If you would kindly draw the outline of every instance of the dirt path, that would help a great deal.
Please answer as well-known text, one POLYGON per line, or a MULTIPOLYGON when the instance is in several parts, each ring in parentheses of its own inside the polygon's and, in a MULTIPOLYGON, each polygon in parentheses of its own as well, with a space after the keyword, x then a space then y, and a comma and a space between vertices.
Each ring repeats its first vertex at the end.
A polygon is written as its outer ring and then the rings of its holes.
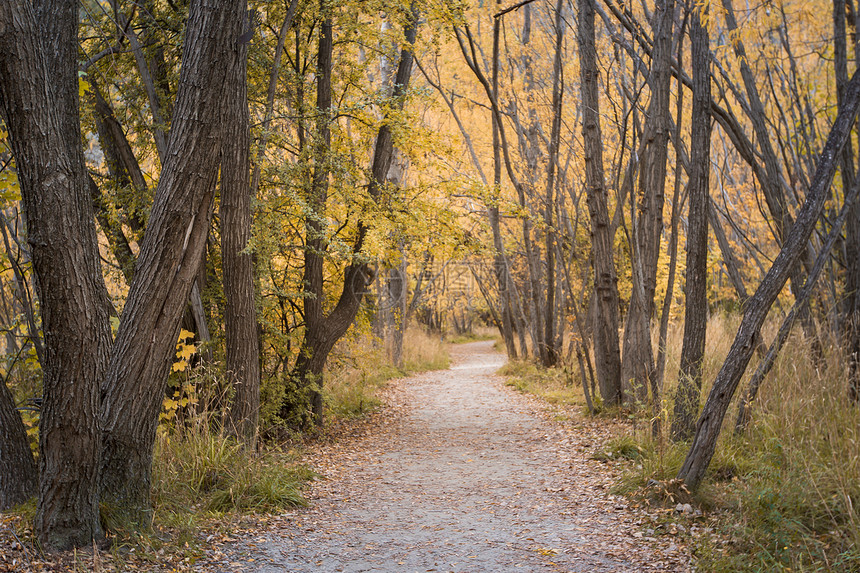
POLYGON ((623 499, 608 494, 612 479, 603 463, 590 459, 603 437, 593 427, 548 421, 537 403, 504 386, 495 373, 505 358, 492 350, 492 342, 478 342, 455 347, 452 369, 413 376, 395 385, 387 414, 364 434, 318 452, 315 463, 327 477, 311 493, 312 508, 288 513, 272 522, 269 531, 230 550, 230 570, 265 572, 353 572, 376 571, 400 572, 611 571, 687 571, 689 560, 673 536, 652 537, 642 516, 629 509, 623 499))

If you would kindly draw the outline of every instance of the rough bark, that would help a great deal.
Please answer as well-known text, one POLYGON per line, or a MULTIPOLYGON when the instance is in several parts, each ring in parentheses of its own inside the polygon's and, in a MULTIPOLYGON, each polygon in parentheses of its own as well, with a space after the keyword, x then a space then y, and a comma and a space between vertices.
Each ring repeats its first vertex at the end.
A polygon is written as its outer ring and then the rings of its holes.
MULTIPOLYGON (((227 92, 223 104, 225 127, 221 157, 221 198, 220 205, 223 279, 225 302, 224 316, 226 357, 225 364, 228 379, 235 393, 229 412, 231 428, 248 448, 254 448, 256 444, 260 403, 260 351, 258 335, 252 255, 245 251, 251 238, 250 133, 247 91, 247 61, 248 43, 243 41, 236 45, 228 65, 227 92)), ((250 18, 245 18, 246 28, 252 25, 250 18)))
POLYGON ((650 321, 653 314, 660 240, 663 227, 663 212, 668 143, 670 132, 669 97, 672 32, 674 17, 674 0, 662 0, 657 4, 654 47, 648 80, 651 88, 651 98, 644 132, 647 138, 641 166, 639 184, 640 188, 633 244, 633 286, 624 334, 624 350, 622 358, 622 389, 625 401, 644 403, 655 372, 654 358, 651 340, 650 321))
POLYGON ((691 120, 691 170, 689 186, 689 205, 687 237, 685 307, 684 331, 677 389, 675 393, 671 435, 674 440, 687 440, 692 436, 701 393, 702 364, 704 356, 707 321, 707 263, 711 117, 710 112, 710 56, 708 32, 703 23, 707 21, 707 7, 694 8, 690 29, 692 64, 692 92, 693 104, 691 120))
MULTIPOLYGON (((849 395, 854 402, 860 400, 860 204, 854 201, 847 219, 844 245, 846 269, 843 300, 841 312, 842 334, 849 363, 849 395)), ((844 92, 848 79, 846 33, 846 0, 834 0, 834 56, 837 90, 837 102, 840 110, 844 104, 844 92)), ((842 150, 840 167, 843 192, 847 194, 848 190, 853 188, 855 181, 854 160, 850 139, 842 150)))
POLYGON ((99 446, 98 421, 98 385, 104 373, 110 344, 109 303, 101 272, 87 175, 80 143, 76 71, 77 39, 77 3, 72 0, 40 3, 38 13, 29 2, 3 2, 0 10, 0 99, 17 165, 45 338, 43 369, 43 403, 40 428, 39 499, 34 528, 40 540, 47 548, 60 549, 89 544, 101 534, 98 516, 97 465, 99 446))
POLYGON ((594 22, 594 0, 579 0, 578 28, 580 49, 580 67, 583 110, 583 136, 585 151, 586 185, 587 201, 591 224, 591 261, 594 271, 594 282, 595 296, 594 347, 598 384, 604 404, 611 406, 621 404, 621 363, 618 333, 619 311, 617 277, 614 262, 613 246, 614 242, 608 211, 608 192, 605 185, 603 166, 603 152, 600 123, 597 58, 596 54, 594 22))
POLYGON ((103 445, 101 460, 101 489, 107 510, 123 514, 130 522, 146 526, 151 520, 149 499, 152 455, 159 412, 183 311, 197 274, 208 236, 222 141, 221 111, 226 85, 226 66, 241 34, 245 11, 245 1, 199 0, 191 3, 183 49, 183 60, 167 154, 114 347, 108 372, 102 387, 103 400, 101 422, 103 445))
POLYGON ((807 246, 807 242, 824 208, 842 147, 848 138, 860 107, 860 73, 855 73, 844 92, 844 105, 838 114, 822 151, 804 203, 780 251, 754 295, 748 300, 742 321, 730 350, 717 377, 698 421, 693 443, 677 476, 692 490, 698 487, 713 456, 725 414, 756 345, 756 336, 769 310, 807 246))
POLYGON ((22 420, 15 406, 12 394, 7 387, 5 381, 0 380, 0 512, 15 505, 26 501, 38 492, 38 474, 37 469, 22 420))

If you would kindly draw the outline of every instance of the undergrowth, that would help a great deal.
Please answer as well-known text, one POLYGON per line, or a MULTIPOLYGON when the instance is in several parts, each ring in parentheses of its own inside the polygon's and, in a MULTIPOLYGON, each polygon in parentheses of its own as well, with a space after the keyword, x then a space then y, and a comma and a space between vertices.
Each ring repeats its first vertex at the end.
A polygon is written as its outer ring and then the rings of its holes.
MULTIPOLYGON (((818 366, 811 358, 812 352, 799 334, 787 344, 761 389, 754 407, 753 423, 740 436, 733 432, 738 400, 756 363, 754 359, 726 416, 725 425, 705 479, 697 492, 691 494, 675 478, 689 450, 689 443, 674 444, 665 436, 669 426, 683 330, 680 324, 669 331, 666 376, 659 415, 662 437, 652 437, 651 411, 636 413, 621 409, 604 413, 629 420, 628 432, 609 441, 594 458, 605 460, 626 460, 629 466, 614 491, 633 497, 642 503, 663 508, 660 515, 689 522, 685 531, 697 531, 689 537, 697 570, 718 573, 780 571, 860 571, 860 411, 847 397, 848 384, 844 356, 837 342, 832 340, 818 366), (677 504, 690 503, 705 514, 673 512, 677 504)), ((501 371, 508 376, 507 384, 555 404, 583 404, 582 389, 575 376, 568 376, 563 369, 543 369, 526 362, 512 362, 501 371)), ((738 324, 737 316, 714 316, 709 323, 702 394, 704 401, 730 347, 738 324)), ((773 324, 763 332, 765 340, 772 340, 775 329, 773 324)))
POLYGON ((546 369, 526 361, 510 361, 499 370, 499 374, 506 377, 506 385, 511 386, 521 392, 535 395, 549 403, 556 405, 585 407, 582 387, 578 377, 570 373, 567 369, 561 368, 546 369))
MULTIPOLYGON (((729 409, 719 443, 702 486, 689 500, 706 511, 708 525, 714 534, 692 537, 698 570, 718 572, 789 571, 860 571, 860 412, 847 398, 847 380, 843 355, 834 341, 816 368, 810 349, 799 335, 787 344, 754 404, 754 421, 740 436, 734 432, 737 398, 729 409)), ((629 469, 616 490, 654 502, 671 504, 686 496, 674 479, 690 446, 652 437, 649 426, 642 424, 634 431, 609 443, 603 455, 631 460, 629 469)), ((736 320, 718 316, 709 324, 704 399, 734 335, 736 320)), ((672 397, 678 367, 667 366, 665 397, 672 397)), ((670 363, 678 361, 671 349, 680 349, 680 332, 669 341, 670 363)), ((664 398, 663 415, 671 411, 671 402, 664 398)), ((743 381, 737 395, 745 390, 743 381)))
POLYGON ((378 408, 382 404, 378 394, 389 380, 418 372, 445 369, 451 364, 447 346, 439 337, 426 333, 423 329, 413 328, 406 331, 403 341, 402 366, 398 368, 387 359, 385 347, 364 337, 343 341, 330 361, 326 376, 324 395, 330 419, 335 420, 355 418, 378 408))

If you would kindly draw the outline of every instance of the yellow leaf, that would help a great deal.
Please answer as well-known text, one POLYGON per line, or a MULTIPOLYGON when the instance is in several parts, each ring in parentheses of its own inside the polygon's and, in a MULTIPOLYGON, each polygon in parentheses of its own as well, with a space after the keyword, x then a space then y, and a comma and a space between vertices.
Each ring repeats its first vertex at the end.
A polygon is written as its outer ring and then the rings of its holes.
POLYGON ((177 358, 180 358, 186 360, 192 356, 196 351, 196 346, 192 344, 183 344, 178 349, 177 354, 177 358))
POLYGON ((176 362, 175 362, 172 367, 173 372, 184 372, 187 366, 187 362, 184 360, 180 360, 176 362))

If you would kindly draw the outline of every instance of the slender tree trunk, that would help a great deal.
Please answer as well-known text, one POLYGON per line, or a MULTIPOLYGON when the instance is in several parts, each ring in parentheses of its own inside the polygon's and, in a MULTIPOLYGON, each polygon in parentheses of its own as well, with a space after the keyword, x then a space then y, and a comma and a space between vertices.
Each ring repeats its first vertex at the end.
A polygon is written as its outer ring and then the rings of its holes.
MULTIPOLYGON (((223 277, 225 302, 225 319, 226 373, 235 394, 229 413, 232 428, 248 448, 255 448, 259 419, 260 397, 260 354, 257 323, 253 264, 251 254, 245 251, 251 238, 250 153, 250 135, 247 93, 247 42, 241 42, 235 48, 228 65, 227 91, 223 105, 225 120, 225 133, 222 141, 221 174, 221 201, 220 205, 223 277)), ((245 18, 247 29, 252 25, 251 18, 245 18)))
MULTIPOLYGON (((841 312, 842 333, 849 362, 849 396, 855 402, 860 401, 860 204, 854 201, 846 223, 845 246, 845 258, 846 270, 843 302, 841 312)), ((837 91, 837 98, 839 109, 843 108, 845 87, 848 81, 846 33, 846 0, 834 0, 834 44, 837 91)), ((852 147, 850 138, 842 152, 840 168, 842 180, 843 193, 847 194, 854 185, 855 173, 852 147)))
POLYGON ((553 226, 553 215, 556 208, 555 193, 559 151, 563 98, 563 72, 562 61, 565 23, 562 16, 563 4, 562 0, 558 0, 555 9, 555 25, 556 41, 553 71, 552 108, 553 116, 547 166, 546 199, 544 221, 546 228, 546 242, 547 288, 545 312, 545 328, 544 341, 546 346, 545 367, 558 365, 560 351, 557 343, 556 326, 558 313, 556 307, 555 291, 556 287, 554 254, 555 232, 553 226))
POLYGON ((841 150, 850 133, 860 106, 860 73, 855 74, 845 89, 844 106, 839 112, 819 158, 818 164, 804 203, 777 257, 754 295, 748 300, 742 321, 731 348, 715 381, 698 422, 692 445, 677 476, 692 490, 698 487, 713 456, 724 417, 736 389, 753 353, 757 334, 772 305, 807 246, 809 238, 824 208, 841 150))
MULTIPOLYGON (((532 337, 535 342, 534 354, 545 367, 549 365, 547 330, 553 327, 546 322, 551 318, 545 314, 545 301, 550 292, 549 275, 552 271, 548 268, 546 296, 544 293, 544 282, 541 271, 540 252, 537 231, 532 235, 533 228, 530 207, 528 203, 536 193, 538 159, 540 154, 539 139, 540 126, 534 104, 534 94, 535 84, 530 51, 531 33, 531 4, 525 4, 522 9, 524 22, 522 34, 523 54, 523 90, 526 96, 528 123, 524 130, 517 121, 517 132, 525 162, 524 180, 528 183, 517 188, 520 207, 529 214, 522 218, 523 243, 528 271, 528 291, 531 296, 529 303, 532 337)), ((493 67, 496 71, 500 64, 500 41, 503 17, 494 18, 493 47, 493 67)), ((549 252, 547 261, 553 256, 549 252)))
POLYGON ((614 242, 608 211, 608 194, 604 180, 602 139, 600 125, 597 57, 595 43, 594 14, 594 0, 579 0, 578 25, 579 29, 581 85, 583 108, 583 135, 585 150, 586 183, 587 201, 591 223, 591 261, 594 271, 594 298, 596 306, 594 345, 597 379, 604 405, 612 406, 621 404, 621 362, 618 333, 619 311, 617 277, 614 262, 614 242))
MULTIPOLYGON (((509 359, 517 359, 517 353, 513 336, 514 325, 512 306, 512 295, 510 287, 512 281, 501 236, 499 203, 501 194, 501 184, 502 162, 500 144, 500 128, 496 114, 492 114, 493 162, 493 200, 488 210, 495 252, 495 273, 499 291, 502 321, 501 328, 509 359)), ((493 96, 498 99, 498 58, 494 56, 491 79, 493 96)), ((498 47, 498 41, 494 32, 494 54, 498 47)), ((527 356, 527 348, 521 344, 521 353, 527 356)), ((497 0, 496 5, 501 3, 497 0)))
POLYGON ((692 58, 693 102, 691 132, 691 172, 689 186, 689 206, 687 240, 685 322, 678 385, 675 395, 671 434, 673 439, 679 441, 687 440, 692 436, 701 393, 702 364, 704 356, 707 319, 707 264, 711 118, 710 113, 710 55, 708 31, 704 24, 708 17, 707 6, 693 8, 692 20, 690 29, 692 58))
MULTIPOLYGON (((684 154, 684 149, 681 137, 684 91, 680 81, 677 81, 676 116, 673 139, 676 160, 671 213, 670 217, 669 254, 669 265, 666 290, 660 316, 655 375, 651 387, 651 397, 652 417, 651 422, 652 436, 658 440, 662 439, 662 390, 664 386, 667 349, 666 344, 676 277, 679 234, 678 230, 680 215, 687 196, 687 189, 685 189, 683 199, 680 194, 681 180, 679 170, 684 154)), ((683 67, 684 35, 688 19, 686 14, 679 34, 677 53, 678 66, 683 67)))
POLYGON ((663 227, 663 212, 668 144, 670 133, 669 97, 671 73, 670 63, 675 0, 659 0, 655 16, 655 36, 649 80, 651 99, 645 128, 646 146, 641 164, 640 187, 637 222, 634 228, 633 287, 624 335, 624 349, 622 363, 622 387, 625 402, 644 403, 655 372, 654 358, 651 340, 650 322, 653 314, 660 241, 663 227))
POLYGON ((191 3, 183 50, 183 61, 167 155, 111 358, 109 370, 102 388, 103 400, 101 422, 103 445, 101 460, 101 489, 107 510, 123 514, 131 522, 146 526, 151 522, 150 504, 151 462, 159 412, 181 319, 205 249, 210 225, 215 187, 219 170, 222 137, 222 106, 227 90, 227 63, 234 57, 245 19, 246 5, 244 0, 199 0, 191 3))

